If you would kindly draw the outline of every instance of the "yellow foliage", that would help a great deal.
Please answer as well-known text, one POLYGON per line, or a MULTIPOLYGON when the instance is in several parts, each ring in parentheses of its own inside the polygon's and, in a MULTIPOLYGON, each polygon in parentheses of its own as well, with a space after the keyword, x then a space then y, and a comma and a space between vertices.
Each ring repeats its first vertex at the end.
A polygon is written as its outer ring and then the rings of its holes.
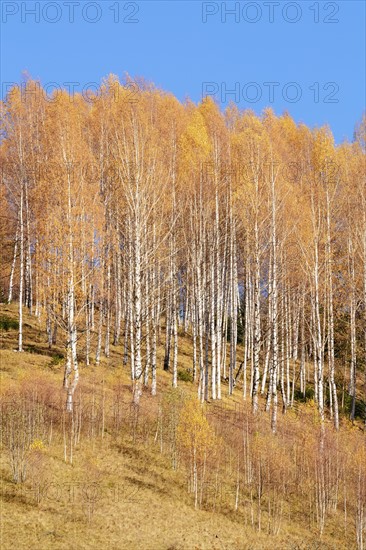
POLYGON ((43 451, 45 450, 45 446, 42 440, 38 439, 36 439, 30 444, 29 449, 31 451, 43 451))
POLYGON ((203 115, 197 110, 192 113, 191 119, 187 127, 180 140, 181 160, 181 168, 182 172, 185 172, 207 160, 210 150, 210 145, 208 135, 203 115))
POLYGON ((178 440, 181 446, 187 450, 196 453, 197 458, 202 457, 207 450, 213 447, 215 440, 213 430, 209 424, 202 407, 197 401, 197 399, 191 399, 186 401, 181 412, 178 428, 178 440))

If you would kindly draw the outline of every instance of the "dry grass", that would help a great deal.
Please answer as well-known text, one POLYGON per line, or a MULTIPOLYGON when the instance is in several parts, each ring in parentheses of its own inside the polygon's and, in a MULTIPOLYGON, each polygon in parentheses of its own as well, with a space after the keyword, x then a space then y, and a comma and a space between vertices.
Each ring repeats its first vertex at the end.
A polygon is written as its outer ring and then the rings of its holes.
MULTIPOLYGON (((54 485, 49 491, 49 496, 37 506, 32 491, 16 491, 8 480, 4 480, 2 490, 5 497, 2 506, 2 546, 4 550, 12 548, 97 549, 183 549, 250 549, 295 548, 306 541, 309 545, 317 538, 315 534, 311 537, 308 531, 292 524, 285 525, 283 534, 272 538, 255 532, 228 515, 194 509, 185 491, 181 476, 170 469, 169 464, 154 453, 128 448, 121 448, 119 453, 107 449, 85 448, 79 453, 74 466, 66 465, 55 456, 50 457, 52 461, 52 482, 61 488, 56 499, 54 485), (83 486, 90 487, 93 482, 90 459, 101 476, 94 510, 90 517, 83 486)), ((332 548, 332 539, 324 537, 321 548, 332 548)), ((348 548, 337 542, 337 549, 348 548)))
MULTIPOLYGON (((267 535, 264 527, 261 534, 245 523, 243 514, 236 514, 230 501, 221 511, 195 510, 193 499, 187 491, 187 483, 184 468, 172 469, 170 458, 150 439, 133 441, 129 436, 104 433, 103 437, 83 438, 74 450, 73 463, 65 462, 62 436, 54 432, 51 443, 47 442, 25 485, 16 485, 12 482, 7 454, 3 451, 0 462, 1 482, 1 550, 37 548, 44 550, 121 549, 163 550, 226 549, 347 549, 352 547, 344 532, 341 515, 331 517, 320 543, 316 527, 303 524, 300 509, 285 510, 281 531, 277 536, 267 535)), ((57 397, 61 396, 62 365, 54 361, 48 350, 44 334, 33 318, 25 315, 25 349, 31 347, 32 353, 27 352, 20 354, 16 353, 16 332, 11 330, 2 334, 0 357, 1 379, 0 396, 37 380, 40 387, 52 389, 57 397)), ((120 387, 127 401, 130 397, 128 369, 122 367, 121 348, 111 348, 111 358, 103 360, 99 368, 81 366, 82 391, 105 392, 112 397, 113 388, 120 387)), ((191 368, 190 345, 188 339, 180 338, 180 369, 191 368)), ((160 393, 171 386, 171 375, 159 368, 158 385, 160 393)), ((3 306, 0 313, 15 317, 14 306, 3 306)), ((300 421, 295 415, 290 415, 280 423, 286 422, 289 426, 300 421)), ((191 383, 180 382, 180 386, 188 393, 195 391, 191 383)), ((241 392, 237 391, 229 406, 241 402, 241 392)), ((51 353, 63 353, 62 347, 56 347, 51 353)), ((307 407, 307 417, 312 417, 313 411, 307 407)), ((161 365, 163 351, 159 349, 159 360, 161 365)), ((143 398, 149 403, 153 401, 146 394, 143 398)))

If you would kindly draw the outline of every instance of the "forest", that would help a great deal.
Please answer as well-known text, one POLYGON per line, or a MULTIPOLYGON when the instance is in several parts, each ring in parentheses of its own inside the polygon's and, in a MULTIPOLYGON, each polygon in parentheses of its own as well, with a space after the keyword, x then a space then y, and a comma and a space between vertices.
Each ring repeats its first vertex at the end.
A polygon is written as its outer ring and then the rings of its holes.
MULTIPOLYGON (((310 527, 313 542, 324 536, 321 548, 366 548, 366 249, 365 114, 356 127, 353 142, 335 143, 330 127, 313 128, 295 122, 287 112, 279 116, 268 108, 260 115, 232 104, 223 111, 212 98, 182 102, 142 79, 120 81, 110 74, 96 91, 71 95, 63 89, 49 94, 33 79, 11 89, 1 105, 1 207, 0 230, 2 249, 0 288, 2 340, 1 426, 2 474, 9 477, 6 487, 30 482, 32 466, 39 480, 51 453, 61 454, 66 464, 74 464, 84 445, 106 438, 125 446, 163 453, 173 471, 185 471, 192 508, 224 514, 233 509, 246 529, 279 537, 299 521, 310 527), (45 377, 44 357, 50 358, 57 379, 45 377), (84 395, 93 396, 93 412, 83 412, 84 395), (32 370, 25 366, 32 353, 40 361, 32 370), (112 366, 120 383, 105 380, 112 366), (126 413, 118 414, 122 390, 126 413), (27 370, 26 380, 18 373, 27 370)), ((273 543, 261 540, 261 546, 225 542, 216 548, 274 548, 273 543)), ((156 548, 215 548, 213 541, 201 546, 160 544, 156 548)), ((95 518, 88 500, 88 525, 95 518)), ((109 548, 138 548, 132 543, 109 548)), ((36 506, 44 506, 39 489, 36 506)), ((314 548, 297 543, 287 548, 314 548)))

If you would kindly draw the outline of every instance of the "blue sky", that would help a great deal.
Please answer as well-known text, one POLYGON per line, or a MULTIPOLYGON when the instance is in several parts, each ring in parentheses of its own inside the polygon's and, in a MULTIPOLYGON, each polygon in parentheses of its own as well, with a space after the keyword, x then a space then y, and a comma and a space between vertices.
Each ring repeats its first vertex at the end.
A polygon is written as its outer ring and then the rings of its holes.
POLYGON ((242 108, 251 108, 259 113, 267 106, 272 106, 277 114, 287 110, 297 120, 312 126, 329 124, 338 143, 345 139, 352 139, 354 127, 365 108, 365 3, 361 1, 314 2, 310 1, 202 2, 198 0, 186 1, 141 1, 107 0, 99 1, 75 0, 13 1, 1 0, 1 87, 3 96, 10 83, 21 83, 23 70, 52 88, 51 82, 80 91, 90 83, 100 83, 101 79, 111 73, 121 76, 127 72, 133 77, 142 76, 183 100, 187 97, 198 102, 205 93, 214 94, 223 107, 232 99, 242 108))

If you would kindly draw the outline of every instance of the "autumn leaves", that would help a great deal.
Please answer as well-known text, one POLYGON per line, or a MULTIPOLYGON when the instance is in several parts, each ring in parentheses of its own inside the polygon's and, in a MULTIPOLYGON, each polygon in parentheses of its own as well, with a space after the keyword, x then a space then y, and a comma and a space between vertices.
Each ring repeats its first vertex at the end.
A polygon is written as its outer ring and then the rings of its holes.
POLYGON ((177 386, 181 333, 192 340, 192 373, 200 401, 221 399, 225 380, 229 395, 240 388, 244 399, 251 399, 254 414, 265 405, 271 411, 272 427, 275 432, 279 392, 283 411, 292 406, 298 391, 305 395, 307 386, 313 387, 321 419, 330 414, 337 428, 340 370, 346 361, 346 378, 353 403, 350 413, 354 419, 359 388, 358 370, 365 357, 364 319, 366 288, 366 229, 362 139, 336 147, 328 128, 312 130, 294 122, 288 114, 277 117, 268 109, 260 117, 231 105, 223 114, 210 98, 197 105, 181 102, 143 82, 130 102, 130 83, 120 84, 114 76, 104 80, 97 102, 86 101, 82 95, 55 92, 57 101, 47 101, 38 84, 29 80, 26 95, 13 88, 2 105, 4 138, 1 145, 2 187, 1 199, 8 221, 0 227, 6 245, 2 282, 3 292, 19 301, 19 351, 22 347, 22 312, 25 305, 46 325, 50 346, 60 337, 66 346, 65 384, 68 392, 68 409, 72 410, 72 395, 78 381, 79 364, 98 364, 111 348, 121 346, 121 364, 129 365, 135 403, 139 402, 143 384, 156 394, 159 349, 164 348, 163 367, 171 371, 173 388, 177 386), (347 317, 346 338, 339 336, 339 324, 347 317))

